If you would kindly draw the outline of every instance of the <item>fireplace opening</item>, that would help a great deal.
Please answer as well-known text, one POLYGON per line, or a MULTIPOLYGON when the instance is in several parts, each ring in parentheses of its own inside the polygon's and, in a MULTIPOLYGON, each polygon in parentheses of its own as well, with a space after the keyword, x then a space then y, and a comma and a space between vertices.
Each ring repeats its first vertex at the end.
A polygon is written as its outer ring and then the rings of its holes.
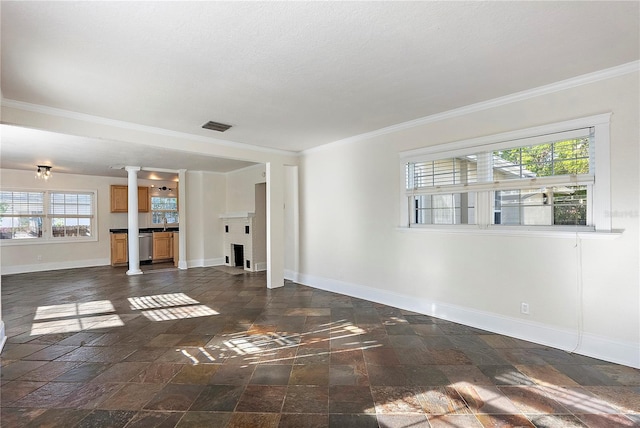
POLYGON ((241 245, 233 244, 234 264, 232 264, 236 267, 244 267, 244 249, 243 245, 241 245))

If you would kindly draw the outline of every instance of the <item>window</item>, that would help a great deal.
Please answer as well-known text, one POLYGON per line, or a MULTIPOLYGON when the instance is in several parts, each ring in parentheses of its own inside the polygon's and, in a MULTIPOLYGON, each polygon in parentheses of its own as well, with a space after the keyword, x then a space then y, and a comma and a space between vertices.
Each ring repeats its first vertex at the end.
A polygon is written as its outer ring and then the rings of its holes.
POLYGON ((166 224, 175 224, 179 223, 178 212, 178 201, 177 197, 160 197, 152 196, 151 199, 152 224, 164 224, 166 219, 166 224))
POLYGON ((0 240, 19 240, 24 242, 32 239, 36 241, 49 240, 53 241, 78 240, 95 238, 94 226, 95 222, 94 197, 95 193, 91 192, 24 191, 0 191, 0 240))
POLYGON ((476 225, 481 228, 513 226, 528 227, 548 226, 555 229, 570 226, 593 230, 610 230, 610 220, 605 219, 609 204, 609 114, 584 119, 411 151, 401 154, 404 167, 403 189, 403 225, 410 227, 425 225, 476 225), (598 158, 598 169, 596 181, 596 158, 598 158))
POLYGON ((44 213, 44 192, 18 192, 2 191, 0 194, 0 239, 28 239, 41 238, 43 233, 44 213))
POLYGON ((64 193, 52 192, 50 195, 49 214, 51 219, 51 225, 52 237, 56 238, 73 237, 92 237, 93 195, 90 193, 64 193))

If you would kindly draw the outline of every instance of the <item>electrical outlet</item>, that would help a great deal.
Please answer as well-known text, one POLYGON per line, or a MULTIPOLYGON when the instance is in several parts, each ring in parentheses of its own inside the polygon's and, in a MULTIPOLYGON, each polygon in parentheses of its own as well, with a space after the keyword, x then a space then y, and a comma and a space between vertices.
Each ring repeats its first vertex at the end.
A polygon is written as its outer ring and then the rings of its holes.
POLYGON ((528 315, 529 313, 529 304, 525 302, 521 302, 520 313, 528 315))
POLYGON ((42 261, 42 255, 37 255, 36 258, 38 262, 42 261))

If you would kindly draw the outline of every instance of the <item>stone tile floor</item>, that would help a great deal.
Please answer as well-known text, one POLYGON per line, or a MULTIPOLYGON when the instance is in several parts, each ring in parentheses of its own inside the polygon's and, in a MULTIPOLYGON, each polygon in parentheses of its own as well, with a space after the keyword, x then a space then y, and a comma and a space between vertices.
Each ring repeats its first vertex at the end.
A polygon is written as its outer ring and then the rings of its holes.
POLYGON ((127 277, 124 268, 100 267, 2 276, 2 315, 9 336, 1 357, 1 427, 378 427, 625 427, 640 426, 640 371, 379 304, 287 282, 284 288, 267 290, 265 274, 231 275, 214 268, 148 271, 144 275, 127 277))

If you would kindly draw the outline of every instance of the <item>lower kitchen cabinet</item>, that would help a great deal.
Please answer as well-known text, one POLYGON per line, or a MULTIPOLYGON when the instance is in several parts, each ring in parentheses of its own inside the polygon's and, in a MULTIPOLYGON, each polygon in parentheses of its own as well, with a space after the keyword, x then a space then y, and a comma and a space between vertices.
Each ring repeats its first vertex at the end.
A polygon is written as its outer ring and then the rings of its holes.
POLYGON ((153 261, 168 260, 173 258, 173 232, 153 232, 153 261))
POLYGON ((127 233, 111 233, 111 266, 123 265, 128 263, 128 248, 127 233))

